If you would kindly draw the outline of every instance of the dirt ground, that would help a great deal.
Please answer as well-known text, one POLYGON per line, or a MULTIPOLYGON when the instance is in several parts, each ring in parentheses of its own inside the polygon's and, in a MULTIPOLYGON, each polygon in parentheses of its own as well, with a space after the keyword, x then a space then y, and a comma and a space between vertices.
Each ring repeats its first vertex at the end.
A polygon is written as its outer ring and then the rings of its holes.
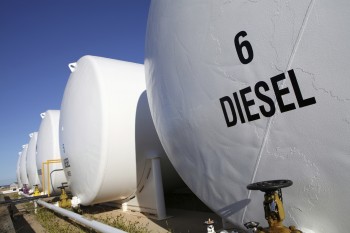
MULTIPOLYGON (((0 228, 0 232, 13 233, 15 232, 20 233, 42 233, 46 232, 44 228, 38 223, 33 215, 25 208, 24 204, 20 204, 16 205, 0 205, 0 222, 1 220, 0 228)), ((1 201, 9 201, 11 198, 14 199, 12 195, 2 195, 3 198, 0 198, 1 201)))
MULTIPOLYGON (((203 212, 187 210, 179 209, 167 209, 167 214, 168 218, 161 220, 157 220, 155 216, 149 215, 143 213, 128 211, 124 212, 119 209, 109 209, 111 210, 100 211, 93 215, 98 218, 105 219, 111 217, 122 216, 128 221, 137 222, 146 227, 152 232, 159 233, 186 233, 191 232, 195 233, 206 232, 206 227, 203 222, 209 218, 215 221, 218 228, 221 228, 221 218, 215 214, 211 212, 203 212)), ((99 207, 102 209, 103 207, 99 207)))
MULTIPOLYGON (((160 233, 165 233, 169 232, 174 233, 196 233, 207 232, 204 222, 209 218, 215 220, 215 229, 218 230, 222 228, 221 218, 211 211, 194 196, 185 196, 179 197, 167 197, 167 218, 163 220, 157 220, 154 216, 142 213, 130 211, 123 212, 121 209, 104 205, 97 205, 86 207, 82 207, 82 211, 87 218, 91 218, 99 220, 116 218, 121 216, 125 220, 132 223, 136 223, 146 228, 151 232, 160 233)), ((34 208, 33 203, 23 203, 12 206, 12 220, 15 232, 32 233, 41 233, 50 232, 43 227, 38 221, 33 211, 34 208)), ((59 218, 60 224, 72 224, 72 222, 63 217, 57 216, 59 218)), ((91 232, 91 230, 84 230, 84 227, 81 227, 78 232, 91 232)), ((73 225, 77 225, 74 222, 73 225)))
POLYGON ((34 215, 26 210, 24 204, 19 204, 15 206, 15 209, 16 213, 14 213, 13 218, 13 222, 16 232, 17 233, 29 233, 33 232, 38 233, 45 233, 47 232, 36 219, 34 215))
MULTIPOLYGON (((5 205, 0 205, 0 232, 5 233, 11 233, 15 232, 14 229, 11 218, 10 217, 8 207, 5 205)), ((0 202, 1 202, 5 201, 4 196, 0 194, 0 202)))

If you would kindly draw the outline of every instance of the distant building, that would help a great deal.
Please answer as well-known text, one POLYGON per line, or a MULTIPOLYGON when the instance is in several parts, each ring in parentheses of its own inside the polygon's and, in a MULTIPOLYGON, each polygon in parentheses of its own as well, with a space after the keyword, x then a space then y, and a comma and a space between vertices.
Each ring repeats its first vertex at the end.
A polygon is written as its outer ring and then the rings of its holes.
POLYGON ((17 190, 18 188, 18 184, 19 183, 15 182, 11 184, 10 185, 10 190, 17 190))

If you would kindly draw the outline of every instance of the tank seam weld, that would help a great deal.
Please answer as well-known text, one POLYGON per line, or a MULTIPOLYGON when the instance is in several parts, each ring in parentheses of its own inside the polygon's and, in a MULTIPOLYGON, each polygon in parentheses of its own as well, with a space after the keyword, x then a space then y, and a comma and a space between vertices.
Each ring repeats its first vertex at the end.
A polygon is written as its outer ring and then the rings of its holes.
MULTIPOLYGON (((295 56, 297 50, 304 32, 313 7, 314 3, 317 0, 311 0, 311 1, 308 7, 307 11, 300 29, 298 35, 297 39, 294 46, 288 62, 287 67, 284 73, 288 73, 287 72, 290 68, 295 56)), ((257 160, 255 166, 252 178, 250 183, 253 183, 255 179, 257 172, 261 159, 263 151, 267 142, 267 139, 270 132, 271 124, 272 126, 272 120, 277 116, 275 115, 268 120, 268 124, 266 130, 263 141, 260 148, 257 160)), ((242 216, 241 223, 243 224, 247 209, 247 205, 244 209, 242 216)), ((249 199, 251 195, 252 190, 249 190, 248 193, 247 199, 249 199)), ((281 86, 282 88, 286 82, 284 80, 281 86)), ((274 102, 275 104, 276 102, 276 98, 274 102)))

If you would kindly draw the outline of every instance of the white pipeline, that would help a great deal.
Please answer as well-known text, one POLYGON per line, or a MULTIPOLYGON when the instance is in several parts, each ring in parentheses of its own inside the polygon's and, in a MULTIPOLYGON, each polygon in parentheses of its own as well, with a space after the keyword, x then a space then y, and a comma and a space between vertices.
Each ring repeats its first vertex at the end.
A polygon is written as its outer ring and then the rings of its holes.
POLYGON ((104 224, 97 221, 88 219, 80 215, 70 211, 64 209, 45 202, 41 200, 37 200, 37 203, 62 215, 70 218, 84 225, 100 232, 107 233, 127 233, 123 231, 104 224))
POLYGON ((31 195, 23 193, 21 195, 25 197, 31 197, 31 195))

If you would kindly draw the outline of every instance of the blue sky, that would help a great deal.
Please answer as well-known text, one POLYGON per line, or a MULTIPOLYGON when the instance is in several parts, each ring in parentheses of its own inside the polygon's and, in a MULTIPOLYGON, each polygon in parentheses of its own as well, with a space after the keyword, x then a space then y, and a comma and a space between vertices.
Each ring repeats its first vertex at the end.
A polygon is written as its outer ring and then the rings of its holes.
POLYGON ((144 47, 148 10, 151 0, 62 0, 58 1, 46 0, 19 1, 15 0, 0 0, 0 7, 0 185, 9 183, 16 180, 16 168, 18 156, 22 145, 28 143, 30 133, 38 130, 41 119, 39 114, 49 109, 60 109, 64 89, 70 73, 67 64, 76 61, 84 55, 93 55, 140 63, 144 62, 144 47))

